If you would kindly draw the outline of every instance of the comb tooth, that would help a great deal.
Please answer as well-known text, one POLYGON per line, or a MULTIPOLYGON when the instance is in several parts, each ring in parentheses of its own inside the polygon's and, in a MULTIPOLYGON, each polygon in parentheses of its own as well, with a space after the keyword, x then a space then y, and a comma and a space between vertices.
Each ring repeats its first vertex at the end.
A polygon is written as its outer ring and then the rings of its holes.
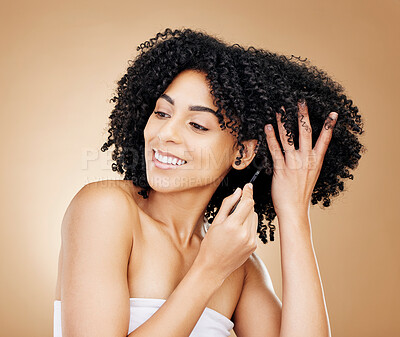
POLYGON ((250 183, 253 183, 254 181, 257 177, 261 170, 259 170, 261 169, 257 170, 255 174, 253 176, 250 181, 250 183))

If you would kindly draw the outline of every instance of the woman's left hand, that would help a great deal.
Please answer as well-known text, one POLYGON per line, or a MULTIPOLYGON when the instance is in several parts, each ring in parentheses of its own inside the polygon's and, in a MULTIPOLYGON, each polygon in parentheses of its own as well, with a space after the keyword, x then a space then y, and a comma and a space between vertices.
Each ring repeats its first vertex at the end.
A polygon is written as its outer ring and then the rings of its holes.
POLYGON ((271 189, 271 194, 274 207, 278 218, 282 216, 291 215, 295 217, 302 216, 308 216, 309 212, 310 202, 312 193, 320 172, 325 154, 332 136, 332 130, 336 123, 338 113, 331 112, 325 122, 314 148, 312 148, 312 136, 307 105, 304 101, 304 104, 298 103, 299 111, 298 116, 299 138, 299 148, 297 151, 293 144, 289 144, 285 129, 281 120, 281 113, 276 113, 278 127, 280 139, 284 150, 284 155, 275 136, 274 128, 268 130, 268 123, 265 127, 266 137, 269 149, 272 155, 274 168, 271 189))

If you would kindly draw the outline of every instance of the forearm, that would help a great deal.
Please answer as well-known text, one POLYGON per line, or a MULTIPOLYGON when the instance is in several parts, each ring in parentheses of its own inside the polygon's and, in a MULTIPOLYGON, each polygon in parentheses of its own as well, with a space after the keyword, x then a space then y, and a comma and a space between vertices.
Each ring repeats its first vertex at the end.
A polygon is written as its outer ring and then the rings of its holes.
POLYGON ((281 337, 330 337, 331 335, 328 316, 316 257, 312 241, 312 235, 309 217, 307 214, 303 216, 292 216, 278 217, 280 234, 282 273, 282 304, 281 337))
POLYGON ((217 289, 222 285, 223 281, 218 279, 213 278, 208 275, 207 271, 200 267, 195 261, 191 268, 176 288, 160 308, 146 321, 135 330, 127 336, 129 337, 152 336, 158 336, 162 331, 162 336, 167 337, 188 337, 192 331, 200 317, 206 307, 209 300, 217 289))

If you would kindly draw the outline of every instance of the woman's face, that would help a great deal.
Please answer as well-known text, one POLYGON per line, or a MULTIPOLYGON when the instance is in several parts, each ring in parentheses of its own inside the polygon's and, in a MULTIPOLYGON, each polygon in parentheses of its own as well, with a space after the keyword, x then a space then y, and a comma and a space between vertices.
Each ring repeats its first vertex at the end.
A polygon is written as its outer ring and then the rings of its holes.
POLYGON ((190 188, 206 186, 215 182, 214 190, 230 170, 235 160, 236 152, 234 148, 235 140, 234 136, 230 134, 230 129, 221 130, 218 119, 210 110, 216 111, 217 107, 213 103, 213 99, 204 74, 193 70, 186 70, 177 75, 165 91, 157 100, 154 111, 149 118, 144 130, 145 148, 146 171, 148 182, 153 190, 168 192, 185 190, 190 188), (156 152, 162 154, 168 153, 167 157, 184 159, 185 163, 181 166, 176 160, 169 164, 160 163, 156 158, 156 152))

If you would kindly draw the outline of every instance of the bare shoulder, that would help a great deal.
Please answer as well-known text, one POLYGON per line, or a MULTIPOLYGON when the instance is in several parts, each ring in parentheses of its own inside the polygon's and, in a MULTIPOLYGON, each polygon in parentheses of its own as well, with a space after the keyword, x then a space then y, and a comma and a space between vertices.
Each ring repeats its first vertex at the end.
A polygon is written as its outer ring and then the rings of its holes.
POLYGON ((119 180, 104 180, 86 184, 79 190, 72 200, 69 206, 75 207, 83 203, 88 203, 92 206, 100 211, 108 210, 113 210, 117 213, 124 211, 136 211, 136 204, 132 198, 132 189, 129 185, 129 181, 119 180))
POLYGON ((124 194, 128 195, 134 186, 130 180, 114 180, 110 179, 108 180, 103 180, 89 183, 83 186, 78 193, 82 192, 85 193, 89 191, 94 191, 97 193, 106 193, 111 192, 124 194))
POLYGON ((100 181, 86 185, 88 187, 92 184, 94 188, 107 191, 112 190, 119 191, 125 195, 131 203, 133 203, 134 207, 137 207, 138 203, 138 193, 141 189, 141 188, 133 184, 132 180, 104 180, 100 181))
POLYGON ((114 227, 119 226, 121 230, 126 223, 126 221, 132 211, 131 205, 129 202, 129 198, 125 190, 120 187, 118 183, 111 181, 101 181, 85 184, 76 194, 71 201, 65 213, 62 226, 62 231, 67 225, 70 227, 78 223, 82 226, 84 223, 87 228, 93 226, 95 229, 97 225, 114 227), (89 221, 91 219, 95 220, 106 219, 110 222, 105 221, 89 221), (81 221, 86 218, 87 221, 81 221), (115 221, 110 220, 115 219, 115 221))
POLYGON ((245 277, 241 294, 233 315, 234 329, 235 333, 238 337, 249 336, 279 336, 281 317, 282 304, 275 293, 270 275, 262 260, 254 251, 244 264, 245 268, 245 277))
POLYGON ((93 238, 101 235, 115 233, 120 233, 120 238, 124 240, 123 246, 131 245, 132 235, 132 217, 136 215, 137 210, 134 203, 133 204, 126 190, 122 188, 118 182, 109 180, 89 183, 82 187, 76 194, 71 201, 65 213, 62 223, 61 231, 63 242, 77 235, 86 235, 90 232, 93 238))

